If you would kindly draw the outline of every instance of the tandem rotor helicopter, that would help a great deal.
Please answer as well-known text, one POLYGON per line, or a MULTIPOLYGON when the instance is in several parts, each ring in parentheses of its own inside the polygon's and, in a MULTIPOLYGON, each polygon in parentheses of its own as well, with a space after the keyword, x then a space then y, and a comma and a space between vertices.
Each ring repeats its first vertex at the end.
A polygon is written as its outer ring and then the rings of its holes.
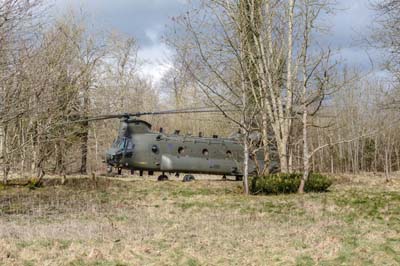
MULTIPOLYGON (((141 177, 145 171, 150 175, 154 175, 154 171, 163 173, 158 177, 158 181, 164 181, 169 179, 166 173, 175 173, 176 178, 181 174, 186 174, 183 180, 189 181, 194 178, 191 174, 197 173, 201 174, 222 175, 224 179, 228 176, 232 176, 241 181, 243 174, 242 170, 243 152, 238 136, 234 136, 229 138, 221 138, 216 135, 209 137, 204 137, 200 132, 198 136, 185 135, 181 135, 178 129, 172 134, 165 134, 162 128, 158 131, 152 131, 152 125, 138 117, 153 115, 181 114, 186 113, 200 113, 221 112, 218 110, 201 110, 197 109, 191 110, 183 109, 185 110, 175 110, 156 112, 145 112, 120 114, 116 115, 107 115, 90 118, 84 121, 94 121, 110 119, 120 119, 120 125, 117 136, 112 145, 107 151, 105 157, 105 162, 109 173, 116 169, 119 176, 123 169, 130 170, 132 174, 138 170, 141 177)), ((249 173, 256 171, 256 159, 258 166, 262 167, 264 163, 262 152, 257 152, 249 162, 249 173)))

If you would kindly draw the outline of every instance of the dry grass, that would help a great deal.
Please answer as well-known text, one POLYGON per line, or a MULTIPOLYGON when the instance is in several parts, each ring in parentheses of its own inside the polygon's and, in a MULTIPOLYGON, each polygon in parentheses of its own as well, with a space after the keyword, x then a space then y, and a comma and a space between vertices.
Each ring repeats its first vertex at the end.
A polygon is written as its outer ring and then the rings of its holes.
POLYGON ((192 265, 400 265, 400 179, 396 178, 389 184, 384 183, 383 178, 371 176, 338 177, 331 192, 322 194, 267 196, 241 196, 240 183, 201 179, 188 184, 176 181, 160 182, 138 178, 115 180, 100 178, 96 184, 85 178, 71 179, 62 187, 58 178, 47 179, 44 187, 33 190, 24 187, 14 186, 0 189, 0 265, 192 265))

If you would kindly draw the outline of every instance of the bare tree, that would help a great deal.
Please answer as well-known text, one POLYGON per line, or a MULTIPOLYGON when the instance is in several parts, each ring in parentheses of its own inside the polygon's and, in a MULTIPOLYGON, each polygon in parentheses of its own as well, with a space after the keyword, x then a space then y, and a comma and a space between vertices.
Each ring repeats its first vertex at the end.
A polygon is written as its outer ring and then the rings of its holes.
POLYGON ((10 138, 9 133, 9 123, 14 122, 16 118, 28 111, 19 101, 22 92, 20 86, 16 86, 16 80, 18 77, 16 63, 21 63, 17 58, 25 53, 20 53, 19 48, 25 48, 17 44, 25 41, 28 34, 24 33, 24 28, 28 23, 36 18, 36 10, 40 7, 41 1, 28 1, 6 0, 0 2, 0 140, 1 146, 0 157, 2 162, 3 174, 3 181, 6 183, 11 164, 10 159, 10 153, 16 149, 9 149, 8 141, 15 141, 15 138, 10 138))
POLYGON ((315 115, 320 109, 323 101, 326 95, 331 93, 328 89, 331 84, 329 84, 332 67, 330 64, 330 50, 325 51, 323 50, 311 53, 311 48, 314 43, 313 38, 314 31, 318 28, 316 21, 319 16, 322 12, 330 7, 330 1, 308 0, 299 0, 298 3, 302 18, 302 23, 300 35, 301 45, 301 50, 296 61, 298 62, 300 71, 299 90, 299 97, 301 109, 301 113, 303 145, 303 176, 298 191, 300 193, 304 193, 304 187, 310 172, 310 159, 319 148, 318 146, 314 151, 310 151, 308 140, 309 115, 315 115))
POLYGON ((243 157, 244 191, 248 195, 248 174, 250 147, 250 133, 254 130, 255 120, 257 112, 252 103, 252 97, 248 87, 253 82, 249 75, 252 64, 248 59, 248 53, 246 47, 249 40, 248 27, 248 13, 254 7, 248 7, 243 14, 240 1, 203 1, 203 8, 198 11, 190 12, 176 20, 177 24, 187 33, 185 38, 170 38, 169 43, 177 48, 178 56, 193 80, 197 83, 198 88, 206 95, 208 103, 217 107, 230 121, 241 129, 244 150, 243 157), (216 36, 211 40, 210 35, 216 36), (229 113, 225 110, 235 111, 229 113))
POLYGON ((372 34, 373 45, 376 47, 381 48, 388 51, 387 56, 386 68, 392 72, 398 80, 400 78, 399 74, 400 56, 400 39, 399 35, 400 31, 400 0, 381 0, 376 2, 373 6, 376 11, 378 16, 376 20, 376 28, 372 34))

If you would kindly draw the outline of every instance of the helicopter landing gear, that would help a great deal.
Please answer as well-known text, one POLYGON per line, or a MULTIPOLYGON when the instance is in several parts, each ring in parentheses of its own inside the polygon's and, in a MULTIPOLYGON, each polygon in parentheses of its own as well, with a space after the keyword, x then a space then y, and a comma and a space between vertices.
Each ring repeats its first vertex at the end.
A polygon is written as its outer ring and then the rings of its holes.
POLYGON ((160 181, 167 181, 168 180, 168 176, 163 173, 162 175, 158 176, 157 180, 160 181))
POLYGON ((242 181, 243 180, 243 176, 237 175, 236 177, 235 175, 235 180, 238 181, 242 181))
POLYGON ((119 175, 123 174, 122 173, 122 168, 118 168, 117 173, 119 175))
POLYGON ((110 174, 112 173, 112 169, 113 170, 111 165, 107 166, 107 173, 110 174))
POLYGON ((228 180, 227 179, 226 175, 223 175, 222 180, 224 181, 228 180))
POLYGON ((183 182, 190 182, 195 180, 195 177, 192 175, 188 174, 189 175, 185 175, 183 178, 183 182))

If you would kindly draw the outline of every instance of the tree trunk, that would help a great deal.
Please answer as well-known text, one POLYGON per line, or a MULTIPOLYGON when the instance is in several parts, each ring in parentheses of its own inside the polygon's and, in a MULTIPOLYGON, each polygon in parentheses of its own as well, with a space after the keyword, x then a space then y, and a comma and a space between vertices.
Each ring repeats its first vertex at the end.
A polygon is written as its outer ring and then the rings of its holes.
POLYGON ((265 175, 269 173, 270 156, 269 149, 270 144, 268 128, 267 117, 265 113, 262 116, 262 128, 263 136, 264 156, 264 167, 262 170, 261 175, 265 175))
MULTIPOLYGON (((87 166, 88 146, 89 127, 89 123, 90 122, 86 121, 82 123, 81 144, 81 162, 80 173, 83 174, 87 174, 87 166)), ((83 115, 86 119, 87 118, 89 111, 89 106, 90 102, 89 95, 89 85, 88 83, 84 89, 83 108, 83 115)))
POLYGON ((291 148, 289 154, 288 168, 288 172, 291 173, 293 172, 293 148, 291 148))
POLYGON ((64 164, 64 155, 63 146, 60 140, 55 144, 56 162, 56 171, 55 171, 58 175, 62 176, 65 174, 65 170, 66 168, 64 164))
POLYGON ((87 164, 88 146, 88 137, 89 133, 88 130, 89 124, 88 122, 84 122, 83 124, 82 122, 82 129, 83 131, 81 135, 81 162, 80 173, 83 174, 87 174, 87 164))
POLYGON ((378 137, 375 137, 374 142, 374 160, 373 158, 374 164, 373 162, 374 168, 374 172, 376 173, 378 170, 377 164, 378 152, 378 137))
POLYGON ((243 180, 244 192, 247 196, 249 194, 248 177, 248 167, 249 155, 249 151, 247 139, 247 132, 245 135, 246 140, 245 138, 244 143, 244 160, 243 165, 244 163, 243 172, 243 180))
POLYGON ((330 168, 331 174, 334 174, 334 156, 333 147, 331 147, 330 152, 330 168))
POLYGON ((298 189, 298 193, 302 194, 304 191, 305 184, 307 181, 309 174, 309 167, 310 169, 309 161, 310 157, 308 148, 307 131, 307 116, 308 114, 305 106, 304 105, 302 122, 303 124, 303 175, 298 189))
POLYGON ((288 169, 287 152, 287 142, 283 140, 281 140, 279 144, 278 142, 278 149, 280 164, 280 171, 283 173, 288 173, 288 169))
POLYGON ((390 174, 389 170, 390 168, 389 163, 390 165, 389 158, 389 148, 387 147, 385 147, 385 152, 384 150, 385 156, 385 178, 386 182, 390 182, 390 174))
POLYGON ((3 172, 3 183, 6 184, 7 184, 8 180, 9 170, 7 149, 7 126, 3 126, 2 128, 1 137, 2 135, 1 142, 1 153, 3 172))

